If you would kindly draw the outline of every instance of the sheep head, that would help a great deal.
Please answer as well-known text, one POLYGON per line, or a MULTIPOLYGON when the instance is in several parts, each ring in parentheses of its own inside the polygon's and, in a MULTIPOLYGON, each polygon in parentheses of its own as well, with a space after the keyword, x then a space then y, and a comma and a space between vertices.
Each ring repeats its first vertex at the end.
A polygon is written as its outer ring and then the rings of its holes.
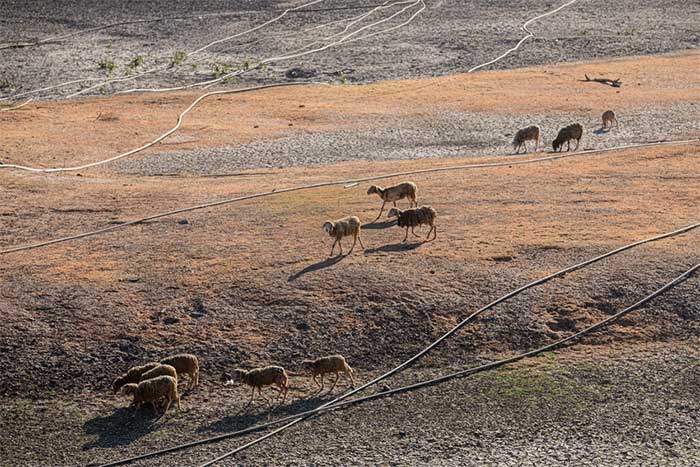
POLYGON ((335 223, 331 221, 327 221, 323 224, 323 228, 325 232, 329 235, 334 235, 335 227, 335 223))
POLYGON ((132 395, 136 392, 138 385, 134 383, 130 383, 125 385, 122 387, 122 394, 127 395, 132 395))
POLYGON ((301 368, 303 372, 309 372, 313 369, 314 361, 312 360, 303 360, 301 363, 301 368))
POLYGON ((232 376, 230 379, 236 383, 242 382, 248 372, 246 370, 240 369, 235 369, 233 370, 232 371, 232 376))
POLYGON ((391 208, 388 213, 387 216, 390 217, 399 217, 402 211, 396 208, 391 208))
POLYGON ((562 146, 563 142, 562 142, 557 139, 556 139, 552 141, 552 145, 553 149, 555 152, 558 151, 561 146, 562 146))
POLYGON ((114 394, 115 394, 124 386, 125 382, 125 376, 121 376, 116 378, 113 382, 112 387, 114 394))
POLYGON ((370 195, 375 193, 379 194, 380 190, 380 188, 379 187, 375 185, 371 185, 368 189, 367 191, 367 195, 370 195))

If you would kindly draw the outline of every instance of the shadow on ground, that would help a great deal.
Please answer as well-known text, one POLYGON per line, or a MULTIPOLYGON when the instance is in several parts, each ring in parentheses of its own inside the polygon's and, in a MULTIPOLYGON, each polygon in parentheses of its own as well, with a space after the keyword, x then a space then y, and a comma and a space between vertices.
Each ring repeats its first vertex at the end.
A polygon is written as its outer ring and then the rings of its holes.
POLYGON ((397 252, 415 250, 427 242, 421 241, 415 241, 417 242, 404 243, 400 243, 384 245, 376 248, 369 248, 364 251, 365 255, 369 255, 382 252, 397 252))
POLYGON ((347 254, 331 257, 310 265, 299 271, 293 274, 288 277, 288 283, 295 280, 307 273, 320 270, 325 268, 330 267, 338 263, 347 257, 347 254))
POLYGON ((81 449, 86 450, 94 448, 109 448, 127 445, 158 428, 157 422, 162 418, 162 414, 156 413, 148 403, 139 409, 123 407, 117 409, 107 416, 97 416, 85 422, 83 428, 86 435, 98 435, 97 439, 83 445, 81 449))

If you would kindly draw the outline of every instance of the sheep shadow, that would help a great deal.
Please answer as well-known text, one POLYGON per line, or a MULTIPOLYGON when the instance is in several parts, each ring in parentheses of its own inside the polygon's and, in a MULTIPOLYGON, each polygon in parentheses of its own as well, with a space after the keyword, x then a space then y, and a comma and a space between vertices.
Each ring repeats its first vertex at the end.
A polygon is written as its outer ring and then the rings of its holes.
POLYGON ((369 255, 377 253, 396 252, 415 250, 427 242, 422 240, 418 241, 403 243, 398 243, 385 245, 375 248, 369 248, 365 250, 364 254, 369 255))
POLYGON ((160 426, 156 424, 163 415, 153 411, 150 406, 145 406, 139 409, 128 407, 121 407, 115 410, 111 414, 104 416, 97 416, 83 423, 83 430, 86 435, 97 435, 97 439, 87 442, 82 446, 82 450, 87 450, 95 448, 110 448, 128 445, 160 426))
POLYGON ((331 257, 330 257, 316 263, 312 264, 297 272, 292 274, 288 277, 288 282, 291 282, 308 273, 320 270, 326 268, 330 267, 340 262, 347 257, 348 253, 331 257))
POLYGON ((368 230, 385 229, 396 225, 397 221, 396 219, 392 219, 390 220, 386 220, 380 222, 376 221, 366 224, 364 224, 360 227, 364 230, 366 229, 368 230))
POLYGON ((277 403, 259 403, 245 411, 238 412, 224 417, 207 425, 202 425, 196 429, 196 433, 230 433, 242 430, 260 423, 265 423, 282 417, 296 414, 314 409, 328 401, 327 395, 319 397, 315 396, 295 400, 284 405, 277 405, 277 403), (255 413, 249 412, 256 408, 259 410, 255 413))
POLYGON ((594 130, 593 133, 597 135, 602 135, 606 134, 610 132, 610 131, 609 127, 608 129, 601 127, 601 128, 594 130))

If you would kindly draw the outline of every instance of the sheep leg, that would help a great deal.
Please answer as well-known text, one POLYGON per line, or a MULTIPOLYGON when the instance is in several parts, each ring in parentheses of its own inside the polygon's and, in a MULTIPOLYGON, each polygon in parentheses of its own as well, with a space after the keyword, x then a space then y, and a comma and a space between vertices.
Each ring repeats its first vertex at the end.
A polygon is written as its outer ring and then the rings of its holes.
POLYGON ((319 393, 323 391, 324 387, 324 375, 323 372, 320 376, 321 384, 320 388, 318 392, 319 393))
POLYGON ((365 247, 363 243, 361 237, 361 235, 358 231, 357 239, 358 239, 363 250, 365 250, 365 247))
POLYGON ((243 410, 244 410, 249 407, 252 403, 254 399, 255 391, 255 387, 252 387, 252 389, 249 401, 248 402, 244 408, 243 410))
POLYGON ((351 387, 354 388, 355 386, 355 381, 352 372, 352 370, 345 370, 345 374, 348 376, 351 381, 351 387))
POLYGON ((577 139, 576 141, 576 145, 575 150, 578 150, 580 141, 580 139, 577 139))
POLYGON ((380 209, 380 211, 378 215, 374 221, 378 221, 376 220, 380 219, 381 215, 383 212, 384 206, 385 208, 386 201, 383 201, 383 203, 380 209))
POLYGON ((415 234, 414 229, 414 227, 411 227, 411 232, 415 237, 419 238, 421 237, 417 234, 415 234))
POLYGON ((340 253, 338 253, 342 256, 343 255, 342 244, 340 240, 338 240, 338 244, 340 251, 340 253))
POLYGON ((351 248, 349 252, 348 251, 348 256, 353 251, 355 246, 357 242, 357 237, 358 233, 356 232, 353 236, 353 243, 351 248))
POLYGON ((335 375, 336 373, 336 377, 333 384, 329 390, 329 393, 331 393, 336 385, 338 381, 340 376, 338 372, 336 370, 335 375))
POLYGON ((314 375, 312 379, 313 379, 313 380, 319 388, 322 388, 321 384, 318 382, 317 377, 319 375, 314 375))
POLYGON ((172 400, 170 397, 167 397, 167 403, 165 408, 164 413, 167 413, 171 404, 172 400))
POLYGON ((330 256, 334 255, 333 254, 333 253, 336 243, 339 241, 336 239, 333 244, 332 247, 331 251, 329 255, 330 256))
POLYGON ((406 227, 406 234, 403 240, 402 241, 402 242, 406 242, 407 240, 409 229, 409 227, 406 227))
POLYGON ((536 143, 535 148, 535 152, 539 151, 538 150, 539 140, 539 138, 535 140, 536 143))

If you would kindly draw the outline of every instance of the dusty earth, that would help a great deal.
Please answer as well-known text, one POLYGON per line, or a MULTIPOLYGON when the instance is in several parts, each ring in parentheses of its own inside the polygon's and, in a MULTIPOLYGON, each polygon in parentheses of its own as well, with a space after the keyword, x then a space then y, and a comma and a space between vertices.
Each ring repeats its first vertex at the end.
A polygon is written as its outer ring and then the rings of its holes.
MULTIPOLYGON (((293 376, 289 403, 272 409, 261 401, 244 413, 247 390, 220 386, 217 378, 226 369, 275 363, 297 371, 300 359, 336 352, 345 354, 361 382, 407 359, 479 307, 522 284, 627 243, 697 222, 699 142, 621 150, 538 163, 415 175, 420 201, 438 210, 438 241, 401 243, 404 234, 389 221, 372 222, 381 203, 365 194, 368 183, 281 194, 166 218, 97 237, 2 256, 0 304, 0 465, 80 465, 98 463, 231 431, 316 406, 330 396, 315 397, 308 379, 293 376), (158 418, 149 410, 131 410, 125 397, 110 394, 111 379, 132 365, 183 351, 197 353, 202 361, 201 386, 183 394, 182 409, 158 418), (319 228, 324 220, 352 213, 363 219, 366 250, 328 259, 331 242, 319 228)), ((181 131, 153 149, 116 163, 77 173, 42 175, 0 169, 0 250, 77 233, 188 205, 320 181, 469 163, 521 161, 550 154, 512 156, 509 143, 515 129, 529 123, 541 124, 547 143, 562 125, 579 120, 586 127, 582 148, 601 148, 648 141, 699 138, 700 87, 697 50, 426 78, 462 70, 480 57, 511 46, 522 18, 554 6, 548 2, 477 9, 495 19, 483 24, 455 2, 443 2, 386 45, 355 43, 355 79, 402 78, 369 84, 297 87, 214 97, 189 115, 181 131), (423 68, 433 38, 461 30, 460 17, 480 24, 471 35, 493 48, 434 55, 435 67, 423 68), (621 128, 600 132, 599 115, 608 107, 617 110, 621 128), (622 78, 621 89, 582 81, 584 74, 622 78), (405 51, 421 65, 395 59, 410 37, 418 45, 405 51)), ((495 371, 317 417, 220 465, 271 465, 698 465, 698 407, 700 306, 697 302, 698 278, 694 276, 639 311, 568 348, 495 371)), ((528 350, 563 337, 630 305, 698 262, 697 231, 630 250, 527 292, 485 314, 389 384, 395 387, 528 350)), ((89 163, 135 147, 165 131, 198 91, 34 102, 16 111, 0 113, 0 161, 48 167, 89 163)), ((602 26, 620 32, 623 7, 595 2, 577 5, 565 15, 581 21, 547 20, 548 45, 563 44, 575 51, 563 57, 534 42, 501 67, 694 47, 693 5, 668 3, 664 17, 648 4, 638 3, 623 50, 610 49, 615 42, 588 41, 592 47, 570 47, 586 36, 602 26)), ((18 28, 0 42, 31 39, 133 17, 66 2, 60 19, 37 3, 26 9, 7 1, 9 15, 1 20, 18 28)), ((66 44, 0 51, 18 71, 23 90, 91 70, 68 62, 48 77, 31 68, 41 60, 60 60, 58 49, 97 60, 114 30, 104 30, 93 48, 90 35, 66 44)), ((139 463, 151 466, 196 465, 242 443, 249 436, 139 463)), ((123 34, 124 59, 144 41, 158 41, 160 57, 170 53, 159 43, 169 36, 176 51, 182 39, 165 22, 151 28, 154 38, 123 34)), ((348 64, 332 53, 293 65, 330 71, 348 64)), ((225 19, 211 20, 222 29, 202 28, 197 43, 232 33, 225 19)), ((258 54, 275 52, 279 42, 261 34, 258 54)), ((134 5, 144 17, 158 15, 158 2, 134 5)), ((234 1, 201 7, 209 13, 240 8, 234 1)), ((308 25, 360 12, 324 12, 308 25)), ((283 32, 299 27, 303 17, 289 17, 283 32)), ((176 1, 168 13, 194 13, 176 1)), ((272 67, 270 79, 279 80, 285 69, 272 67)))

